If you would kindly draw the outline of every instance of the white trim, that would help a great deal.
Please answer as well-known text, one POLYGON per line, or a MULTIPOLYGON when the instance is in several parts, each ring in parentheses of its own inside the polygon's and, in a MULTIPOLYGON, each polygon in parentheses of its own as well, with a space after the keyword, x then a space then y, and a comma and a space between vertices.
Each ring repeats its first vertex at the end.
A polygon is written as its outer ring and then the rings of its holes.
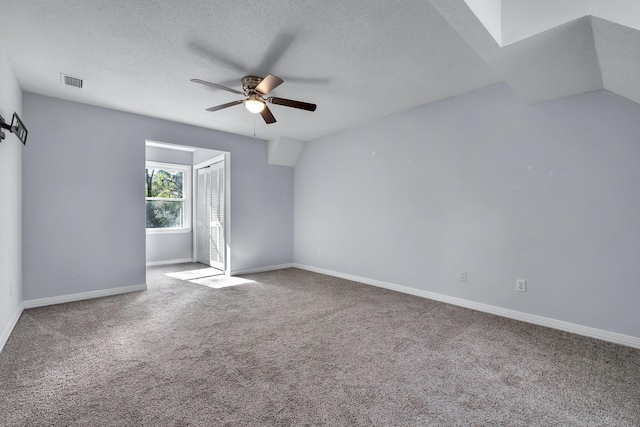
POLYGON ((192 170, 192 183, 193 181, 192 190, 191 206, 192 218, 192 255, 194 262, 197 262, 197 258, 196 235, 197 231, 195 229, 197 225, 197 201, 198 175, 197 177, 199 167, 197 165, 193 165, 192 170))
POLYGON ((192 232, 192 228, 146 228, 146 233, 149 234, 171 234, 190 233, 192 232))
POLYGON ((146 166, 156 169, 160 169, 165 170, 167 169, 174 170, 172 169, 181 170, 185 172, 190 172, 191 168, 191 165, 157 161, 145 160, 146 166))
POLYGON ((224 272, 226 276, 231 276, 231 223, 232 218, 231 215, 231 153, 225 151, 224 155, 225 167, 225 242, 226 246, 225 261, 225 270, 224 272))
POLYGON ((445 295, 391 283, 343 273, 302 264, 294 263, 293 267, 322 274, 341 278, 416 296, 446 303, 500 316, 551 328, 610 342, 640 349, 640 338, 576 324, 568 322, 531 314, 445 295))
POLYGON ((156 261, 146 262, 146 267, 165 265, 175 264, 188 263, 196 263, 195 259, 191 258, 186 258, 182 259, 178 259, 168 260, 156 261))
POLYGON ((179 151, 194 152, 198 149, 197 148, 188 146, 166 143, 150 140, 146 140, 145 143, 146 146, 161 148, 179 151))
POLYGON ((292 263, 286 263, 288 264, 283 264, 267 266, 247 269, 241 270, 236 270, 231 272, 232 276, 257 273, 290 268, 297 266, 292 263))
POLYGON ((73 294, 51 297, 23 301, 23 304, 25 309, 64 303, 83 300, 115 295, 133 292, 143 291, 147 290, 147 284, 142 284, 140 285, 136 285, 99 290, 73 294))
POLYGON ((211 165, 217 163, 224 161, 225 161, 225 153, 224 152, 222 153, 204 161, 200 163, 193 165, 193 169, 200 169, 211 165))
POLYGON ((185 202, 187 198, 173 198, 153 197, 146 197, 145 199, 148 201, 172 201, 185 202))
POLYGON ((18 307, 11 319, 0 336, 0 351, 1 353, 7 341, 18 321, 25 307, 23 301, 18 307))

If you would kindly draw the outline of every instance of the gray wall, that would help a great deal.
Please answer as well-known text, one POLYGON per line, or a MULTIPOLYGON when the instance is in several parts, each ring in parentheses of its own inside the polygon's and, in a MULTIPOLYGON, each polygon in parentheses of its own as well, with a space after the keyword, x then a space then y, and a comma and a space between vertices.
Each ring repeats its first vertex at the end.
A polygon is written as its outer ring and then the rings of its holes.
POLYGON ((638 337, 640 333, 640 283, 640 263, 638 259, 640 236, 640 166, 640 105, 604 91, 600 91, 533 106, 524 105, 505 85, 500 84, 404 112, 361 127, 307 143, 295 168, 294 213, 294 261, 298 263, 420 289, 638 337), (516 278, 527 279, 527 293, 515 292, 516 278), (458 282, 457 271, 468 270, 468 282, 458 282))
POLYGON ((225 153, 219 151, 203 149, 198 149, 192 153, 192 164, 197 165, 218 156, 225 153))
MULTIPOLYGON (((5 131, 6 139, 0 143, 0 351, 9 333, 9 326, 22 301, 22 274, 21 270, 22 246, 22 167, 23 144, 12 133, 5 131)), ((24 121, 29 130, 31 121, 22 114, 22 92, 2 44, 0 42, 0 114, 10 124, 14 112, 17 112, 24 121)))
POLYGON ((145 283, 145 237, 144 200, 141 194, 141 175, 145 159, 145 139, 231 152, 231 270, 240 270, 292 262, 293 169, 267 164, 267 144, 263 141, 255 142, 249 138, 142 116, 60 100, 30 93, 24 93, 24 112, 29 119, 30 142, 24 152, 24 180, 23 187, 24 207, 23 266, 25 299, 34 299, 145 283))
MULTIPOLYGON (((155 234, 151 233, 146 233, 146 262, 159 262, 163 261, 192 259, 193 237, 193 232, 181 232, 179 233, 159 233, 155 234)), ((145 149, 146 160, 192 166, 193 162, 193 152, 175 150, 164 148, 147 146, 145 149)))
POLYGON ((146 262, 150 263, 167 262, 171 261, 176 262, 187 262, 193 260, 193 236, 192 232, 187 232, 183 233, 168 233, 146 234, 146 262))
POLYGON ((184 151, 152 146, 145 146, 145 157, 147 161, 152 161, 187 165, 191 166, 193 163, 193 152, 189 151, 184 151))

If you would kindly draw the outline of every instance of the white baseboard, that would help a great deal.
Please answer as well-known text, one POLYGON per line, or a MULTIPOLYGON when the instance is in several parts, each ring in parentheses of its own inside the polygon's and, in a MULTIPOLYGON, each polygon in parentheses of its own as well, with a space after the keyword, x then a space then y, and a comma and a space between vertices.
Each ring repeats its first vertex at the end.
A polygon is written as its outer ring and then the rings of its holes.
POLYGON ((147 284, 142 284, 140 285, 136 285, 99 290, 73 294, 52 297, 29 300, 24 301, 23 305, 25 309, 45 306, 70 302, 96 298, 134 292, 143 291, 147 290, 147 284))
POLYGON ((21 303, 16 310, 14 314, 0 336, 0 352, 2 351, 8 339, 19 319, 23 311, 24 307, 24 303, 21 303))
POLYGON ((195 260, 191 258, 183 258, 185 259, 180 259, 168 260, 158 261, 146 262, 146 266, 148 267, 152 266, 156 266, 174 264, 187 263, 191 263, 195 262, 195 260))
POLYGON ((413 288, 401 285, 338 272, 330 270, 294 263, 293 267, 357 282, 429 299, 476 310, 534 324, 606 341, 640 349, 640 338, 580 325, 572 323, 486 304, 413 288))
POLYGON ((296 266, 292 263, 286 263, 288 264, 283 264, 267 266, 248 269, 240 270, 234 270, 230 273, 233 276, 245 274, 250 274, 270 271, 288 268, 296 266))

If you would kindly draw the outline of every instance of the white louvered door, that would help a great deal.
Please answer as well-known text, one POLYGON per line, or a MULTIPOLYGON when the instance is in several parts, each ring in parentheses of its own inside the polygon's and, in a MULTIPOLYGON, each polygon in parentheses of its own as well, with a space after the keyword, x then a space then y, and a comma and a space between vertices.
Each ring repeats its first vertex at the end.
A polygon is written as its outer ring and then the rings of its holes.
POLYGON ((224 227, 225 195, 225 181, 224 183, 225 173, 224 162, 219 162, 208 167, 211 171, 210 203, 211 209, 210 231, 211 235, 210 243, 210 265, 221 270, 225 270, 225 242, 224 227))
POLYGON ((225 253, 226 245, 224 229, 225 219, 225 173, 224 160, 198 170, 198 181, 196 215, 196 261, 225 271, 225 253))
POLYGON ((198 169, 197 194, 196 217, 196 261, 210 266, 210 230, 209 226, 210 222, 210 183, 211 175, 210 168, 198 169))

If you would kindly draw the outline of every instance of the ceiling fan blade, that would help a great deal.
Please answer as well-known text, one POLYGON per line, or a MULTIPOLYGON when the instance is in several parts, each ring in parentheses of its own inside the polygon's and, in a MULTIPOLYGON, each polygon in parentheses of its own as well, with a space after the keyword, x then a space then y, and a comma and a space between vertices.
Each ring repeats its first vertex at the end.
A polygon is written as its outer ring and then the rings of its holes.
POLYGON ((298 77, 286 76, 281 78, 289 84, 294 83, 296 84, 313 85, 328 85, 330 82, 330 80, 325 78, 304 78, 298 77))
POLYGON ((270 92, 278 86, 283 83, 283 80, 276 76, 270 74, 264 78, 256 88, 257 91, 264 95, 268 94, 270 92))
POLYGON ((207 44, 196 41, 189 41, 187 44, 187 48, 200 57, 206 60, 213 61, 218 65, 222 65, 240 74, 248 72, 245 66, 234 61, 228 58, 206 46, 207 44))
POLYGON ((191 81, 197 83, 224 90, 237 94, 244 95, 244 93, 234 89, 228 87, 213 83, 205 81, 198 79, 191 79, 191 81))
POLYGON ((269 97, 268 100, 271 103, 279 105, 282 105, 294 108, 310 111, 315 111, 317 106, 314 104, 298 101, 280 98, 274 97, 269 97))
POLYGON ((267 106, 265 104, 265 108, 260 113, 266 124, 271 124, 276 122, 275 118, 267 106))
POLYGON ((243 100, 236 100, 238 101, 234 101, 224 104, 220 105, 206 109, 206 111, 214 112, 219 110, 241 104, 245 101, 243 100))
POLYGON ((257 75, 263 75, 274 69, 275 64, 280 60, 295 40, 295 34, 290 32, 279 32, 272 41, 267 51, 264 53, 262 61, 253 69, 249 70, 257 75))

